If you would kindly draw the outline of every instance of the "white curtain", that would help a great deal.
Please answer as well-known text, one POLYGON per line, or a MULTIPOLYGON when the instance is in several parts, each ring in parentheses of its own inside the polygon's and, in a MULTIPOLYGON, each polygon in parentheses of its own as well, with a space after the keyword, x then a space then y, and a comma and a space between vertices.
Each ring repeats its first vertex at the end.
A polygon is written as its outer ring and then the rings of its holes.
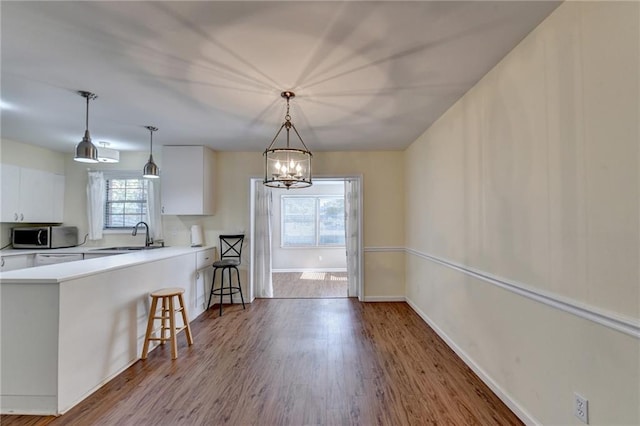
MULTIPOLYGON (((359 220, 360 198, 359 191, 359 181, 355 179, 346 179, 345 184, 345 241, 347 261, 348 295, 351 297, 356 296, 361 273, 360 268, 359 241, 360 237, 359 220)), ((358 295, 361 299, 364 295, 358 295)))
POLYGON ((146 221, 149 227, 149 235, 154 240, 162 240, 163 238, 162 220, 160 198, 160 183, 152 179, 148 179, 147 184, 148 185, 147 192, 147 212, 146 221))
POLYGON ((273 298, 272 270, 271 241, 272 237, 271 218, 271 213, 272 193, 271 189, 263 185, 262 181, 256 181, 255 234, 255 269, 256 289, 257 297, 266 298, 273 298))
POLYGON ((91 240, 100 240, 103 236, 105 205, 106 182, 102 172, 88 172, 87 193, 88 234, 88 238, 91 240))

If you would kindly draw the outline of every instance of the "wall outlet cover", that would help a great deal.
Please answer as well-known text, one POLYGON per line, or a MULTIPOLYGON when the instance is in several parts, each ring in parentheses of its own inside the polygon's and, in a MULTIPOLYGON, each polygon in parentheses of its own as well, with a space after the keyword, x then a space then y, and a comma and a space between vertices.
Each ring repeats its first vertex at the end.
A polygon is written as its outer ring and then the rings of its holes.
POLYGON ((574 415, 584 423, 588 425, 588 400, 582 396, 577 393, 574 393, 574 415))

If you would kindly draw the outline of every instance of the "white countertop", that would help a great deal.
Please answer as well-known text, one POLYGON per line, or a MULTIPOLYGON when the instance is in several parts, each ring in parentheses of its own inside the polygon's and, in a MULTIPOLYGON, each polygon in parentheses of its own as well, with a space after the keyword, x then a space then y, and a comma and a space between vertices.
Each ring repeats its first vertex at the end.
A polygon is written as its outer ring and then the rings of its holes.
MULTIPOLYGON (((37 249, 17 249, 11 248, 0 250, 0 256, 4 257, 11 256, 35 254, 73 254, 96 253, 112 254, 115 251, 100 250, 104 247, 75 246, 75 247, 51 249, 45 249, 41 248, 37 249)), ((116 253, 123 253, 122 250, 116 253)))
MULTIPOLYGON (((53 283, 59 283, 86 276, 143 263, 153 262, 153 261, 202 251, 214 248, 216 246, 192 247, 167 247, 148 250, 142 250, 130 252, 98 250, 96 248, 78 247, 46 250, 46 254, 69 254, 92 253, 115 254, 109 256, 64 263, 54 264, 15 270, 0 273, 0 283, 40 284, 53 283)), ((43 250, 19 250, 5 250, 1 252, 2 256, 24 254, 43 253, 43 250)))

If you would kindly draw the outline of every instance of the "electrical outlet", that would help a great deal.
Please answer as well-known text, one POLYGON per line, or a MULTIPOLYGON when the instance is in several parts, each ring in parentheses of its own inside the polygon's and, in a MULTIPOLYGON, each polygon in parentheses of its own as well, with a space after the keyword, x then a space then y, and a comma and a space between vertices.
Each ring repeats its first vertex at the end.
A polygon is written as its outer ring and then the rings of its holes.
POLYGON ((577 393, 574 393, 574 415, 584 423, 588 425, 588 400, 577 393))

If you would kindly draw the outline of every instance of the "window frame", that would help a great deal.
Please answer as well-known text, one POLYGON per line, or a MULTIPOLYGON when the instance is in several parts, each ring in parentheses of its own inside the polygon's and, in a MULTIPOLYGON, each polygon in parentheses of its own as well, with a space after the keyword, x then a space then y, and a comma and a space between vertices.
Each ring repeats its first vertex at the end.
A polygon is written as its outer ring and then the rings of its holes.
MULTIPOLYGON (((320 244, 320 199, 340 199, 344 202, 344 195, 328 195, 284 195, 280 197, 280 248, 285 249, 319 249, 342 248, 346 248, 346 234, 344 243, 324 244, 320 244), (314 244, 285 245, 285 204, 287 200, 296 199, 302 199, 305 198, 314 200, 314 225, 315 231, 314 240, 314 244)), ((345 227, 346 230, 346 223, 344 223, 345 227)), ((343 212, 344 210, 344 203, 343 205, 343 212)))
POLYGON ((111 170, 102 172, 105 180, 104 207, 103 215, 104 215, 103 233, 111 233, 115 234, 122 233, 127 233, 131 232, 133 226, 107 226, 109 222, 108 218, 113 215, 108 214, 110 202, 108 197, 110 189, 109 181, 112 180, 134 180, 133 179, 142 181, 144 199, 136 202, 143 205, 143 213, 141 213, 141 220, 146 220, 148 205, 148 183, 146 179, 144 179, 139 171, 123 170, 111 170))

